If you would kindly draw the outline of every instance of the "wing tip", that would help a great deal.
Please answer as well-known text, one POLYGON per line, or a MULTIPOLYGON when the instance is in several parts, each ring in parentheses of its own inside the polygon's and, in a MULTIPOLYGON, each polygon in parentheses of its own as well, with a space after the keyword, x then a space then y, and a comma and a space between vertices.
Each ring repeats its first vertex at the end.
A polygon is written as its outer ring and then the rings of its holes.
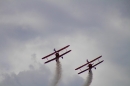
POLYGON ((67 51, 69 52, 73 51, 71 50, 67 51))
POLYGON ((66 45, 69 47, 71 45, 66 45))

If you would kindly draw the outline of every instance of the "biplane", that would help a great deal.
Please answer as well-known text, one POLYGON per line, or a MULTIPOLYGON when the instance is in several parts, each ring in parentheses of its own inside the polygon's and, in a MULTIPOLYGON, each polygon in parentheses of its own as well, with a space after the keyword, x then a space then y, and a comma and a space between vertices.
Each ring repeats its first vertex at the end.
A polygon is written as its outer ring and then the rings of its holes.
POLYGON ((54 48, 54 52, 42 58, 43 59, 47 58, 48 61, 45 62, 45 64, 54 60, 56 60, 56 63, 58 61, 60 57, 63 59, 63 55, 64 55, 70 52, 72 50, 69 50, 64 53, 60 55, 59 52, 69 47, 71 45, 68 45, 56 51, 54 48), (48 57, 52 55, 54 55, 55 53, 55 58, 54 58, 50 60, 48 60, 48 57))
POLYGON ((99 63, 94 64, 91 62, 93 62, 100 59, 102 56, 100 56, 90 61, 87 60, 87 63, 75 69, 76 70, 80 69, 81 70, 80 68, 85 67, 83 66, 89 65, 87 66, 88 68, 78 73, 79 74, 80 74, 88 70, 89 70, 89 73, 93 67, 94 68, 96 69, 96 67, 94 66, 96 66, 104 61, 104 60, 97 62, 99 63))

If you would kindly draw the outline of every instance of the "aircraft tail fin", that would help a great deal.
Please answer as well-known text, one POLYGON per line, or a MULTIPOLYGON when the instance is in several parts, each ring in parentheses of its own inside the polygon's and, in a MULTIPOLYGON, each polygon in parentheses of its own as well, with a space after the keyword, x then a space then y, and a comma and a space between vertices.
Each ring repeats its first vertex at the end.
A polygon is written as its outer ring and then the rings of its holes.
POLYGON ((88 59, 85 61, 89 62, 88 59))
POLYGON ((54 48, 55 53, 56 53, 56 49, 54 48))

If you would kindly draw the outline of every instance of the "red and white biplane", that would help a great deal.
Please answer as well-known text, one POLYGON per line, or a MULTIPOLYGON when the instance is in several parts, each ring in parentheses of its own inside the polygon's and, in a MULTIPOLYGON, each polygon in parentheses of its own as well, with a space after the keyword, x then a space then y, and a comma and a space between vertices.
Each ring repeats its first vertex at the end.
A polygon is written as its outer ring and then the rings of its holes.
POLYGON ((96 69, 96 67, 94 66, 96 66, 104 61, 104 60, 97 62, 99 63, 93 64, 91 63, 95 61, 95 60, 99 60, 99 58, 103 57, 101 56, 98 57, 90 61, 87 60, 87 63, 75 69, 76 70, 80 69, 81 70, 80 68, 85 67, 83 66, 89 65, 87 66, 88 68, 78 73, 79 74, 80 74, 88 70, 89 70, 89 73, 93 67, 94 68, 96 69))
POLYGON ((61 56, 63 60, 63 55, 64 55, 70 52, 72 50, 69 50, 64 53, 60 55, 59 56, 59 52, 69 47, 71 45, 68 45, 56 51, 54 48, 54 52, 42 58, 43 59, 48 58, 50 56, 55 54, 55 58, 54 58, 50 60, 46 59, 49 60, 45 62, 45 64, 54 60, 56 60, 56 63, 58 61, 61 56))

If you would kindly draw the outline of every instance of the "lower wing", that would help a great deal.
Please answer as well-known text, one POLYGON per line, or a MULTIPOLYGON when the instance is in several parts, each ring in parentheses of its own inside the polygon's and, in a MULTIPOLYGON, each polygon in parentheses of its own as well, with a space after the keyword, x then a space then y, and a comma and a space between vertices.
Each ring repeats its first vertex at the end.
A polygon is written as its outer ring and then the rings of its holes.
MULTIPOLYGON (((70 52, 71 50, 68 51, 60 55, 59 58, 66 54, 70 52)), ((45 62, 45 64, 52 61, 56 59, 56 57, 52 59, 45 62)))
MULTIPOLYGON (((103 62, 105 60, 103 60, 101 61, 96 64, 92 66, 92 68, 103 62)), ((88 70, 89 68, 86 69, 78 73, 79 74, 80 74, 88 70)))
POLYGON ((59 57, 61 57, 66 54, 70 52, 71 50, 68 51, 60 55, 59 57))
POLYGON ((94 67, 103 62, 105 60, 103 60, 94 65, 92 66, 94 67))
POLYGON ((80 74, 88 70, 89 68, 86 69, 78 73, 79 74, 80 74))
POLYGON ((45 64, 52 61, 56 59, 57 58, 53 58, 53 59, 46 61, 45 64))

